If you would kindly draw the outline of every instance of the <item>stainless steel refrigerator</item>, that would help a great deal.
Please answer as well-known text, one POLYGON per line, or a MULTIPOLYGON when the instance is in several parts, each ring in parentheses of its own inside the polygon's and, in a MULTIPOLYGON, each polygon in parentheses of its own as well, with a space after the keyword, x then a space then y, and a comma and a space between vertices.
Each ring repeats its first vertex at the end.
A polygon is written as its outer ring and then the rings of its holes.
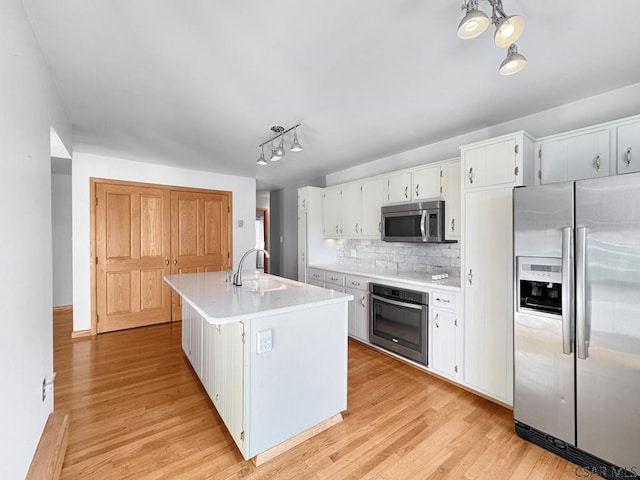
POLYGON ((580 465, 582 474, 596 473, 607 478, 640 478, 640 173, 514 189, 514 417, 517 434, 580 465))

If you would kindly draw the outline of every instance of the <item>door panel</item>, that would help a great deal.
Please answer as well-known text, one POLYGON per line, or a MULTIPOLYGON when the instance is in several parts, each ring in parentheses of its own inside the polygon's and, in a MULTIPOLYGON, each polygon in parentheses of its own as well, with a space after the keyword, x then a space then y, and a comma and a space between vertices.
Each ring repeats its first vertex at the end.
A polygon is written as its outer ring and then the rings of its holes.
POLYGON ((157 188, 138 187, 110 184, 96 184, 96 191, 96 295, 97 333, 170 321, 171 316, 170 303, 170 289, 162 280, 162 276, 169 273, 169 261, 170 191, 157 188))
MULTIPOLYGON (((640 305, 637 300, 640 283, 640 174, 634 174, 576 182, 576 228, 585 228, 585 318, 586 358, 576 360, 577 417, 578 447, 619 466, 634 467, 640 457, 640 368, 640 305)), ((578 329, 577 338, 583 337, 578 329)), ((577 271, 576 276, 581 276, 583 272, 577 271)))
MULTIPOLYGON (((221 271, 230 267, 231 233, 230 193, 226 192, 213 193, 180 191, 171 191, 171 243, 172 255, 171 274, 221 271)), ((181 320, 182 312, 181 297, 173 291, 172 296, 172 321, 181 320)))

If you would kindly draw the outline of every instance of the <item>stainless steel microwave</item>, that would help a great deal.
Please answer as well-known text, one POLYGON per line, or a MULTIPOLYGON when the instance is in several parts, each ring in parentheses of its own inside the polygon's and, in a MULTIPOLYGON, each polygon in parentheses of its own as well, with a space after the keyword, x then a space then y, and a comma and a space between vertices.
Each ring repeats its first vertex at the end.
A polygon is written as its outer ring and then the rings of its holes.
POLYGON ((382 240, 388 242, 399 242, 444 243, 445 221, 445 202, 439 200, 408 204, 385 206, 381 208, 382 240))

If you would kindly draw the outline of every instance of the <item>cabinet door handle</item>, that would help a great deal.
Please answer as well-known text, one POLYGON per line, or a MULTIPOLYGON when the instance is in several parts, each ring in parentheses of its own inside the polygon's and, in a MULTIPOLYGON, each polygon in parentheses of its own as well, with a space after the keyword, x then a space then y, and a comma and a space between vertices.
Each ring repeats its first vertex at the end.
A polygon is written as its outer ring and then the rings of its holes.
POLYGON ((436 313, 435 318, 435 324, 436 328, 439 328, 439 324, 438 323, 439 319, 439 315, 440 314, 436 313))
POLYGON ((356 223, 355 226, 355 232, 358 233, 358 223, 356 223))
POLYGON ((339 228, 337 224, 335 228, 336 234, 338 234, 338 233, 339 228))
POLYGON ((408 186, 406 186, 404 192, 405 198, 408 198, 408 186))
POLYGON ((519 175, 519 168, 517 165, 514 169, 514 175, 517 176, 519 175))
POLYGON ((366 307, 365 296, 363 295, 360 301, 361 306, 364 308, 366 307))
POLYGON ((305 258, 305 254, 303 251, 301 254, 301 258, 304 263, 305 258))
POLYGON ((452 219, 451 222, 451 231, 452 233, 455 232, 455 219, 452 219))
POLYGON ((473 274, 472 269, 470 269, 468 274, 467 277, 470 286, 471 284, 472 286, 473 274))
POLYGON ((378 226, 378 230, 380 234, 382 231, 382 222, 379 222, 378 226))
POLYGON ((177 258, 174 258, 173 264, 174 266, 177 265, 177 258))
POLYGON ((601 164, 600 155, 601 154, 597 153, 594 159, 594 165, 595 171, 599 173, 600 172, 601 164))
POLYGON ((468 175, 469 183, 472 184, 473 184, 473 168, 470 168, 469 171, 468 175))
POLYGON ((631 150, 632 152, 632 147, 628 147, 625 154, 624 159, 625 163, 627 167, 630 167, 632 162, 632 155, 631 150))
POLYGON ((165 265, 168 266, 169 266, 170 262, 170 260, 168 259, 165 260, 165 265))
POLYGON ((417 198, 418 196, 419 198, 419 184, 416 184, 415 194, 417 198))

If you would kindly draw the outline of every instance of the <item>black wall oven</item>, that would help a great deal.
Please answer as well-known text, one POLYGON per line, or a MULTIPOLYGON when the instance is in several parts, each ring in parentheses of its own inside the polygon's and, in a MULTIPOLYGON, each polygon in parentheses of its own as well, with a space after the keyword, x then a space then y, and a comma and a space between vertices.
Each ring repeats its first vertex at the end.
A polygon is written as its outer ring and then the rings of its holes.
POLYGON ((370 307, 369 340, 374 344, 427 366, 427 332, 428 310, 428 293, 371 283, 370 288, 370 307))

